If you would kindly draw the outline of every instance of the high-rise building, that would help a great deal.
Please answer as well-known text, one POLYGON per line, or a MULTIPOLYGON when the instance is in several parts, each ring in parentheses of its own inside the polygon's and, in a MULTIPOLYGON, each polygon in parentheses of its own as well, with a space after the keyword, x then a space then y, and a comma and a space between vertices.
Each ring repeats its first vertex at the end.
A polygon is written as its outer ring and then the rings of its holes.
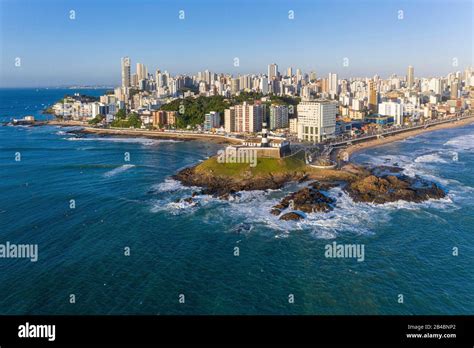
POLYGON ((268 78, 264 77, 263 76, 260 80, 260 84, 259 86, 260 92, 264 95, 268 94, 269 88, 268 82, 268 78))
POLYGON ((318 142, 335 137, 337 105, 336 101, 320 100, 318 101, 302 101, 297 106, 297 110, 298 118, 297 122, 298 128, 298 139, 314 142, 318 142))
POLYGON ((329 73, 328 80, 328 86, 329 92, 332 96, 336 96, 338 93, 338 77, 336 73, 329 73))
POLYGON ((372 112, 377 112, 378 97, 377 92, 376 85, 375 81, 371 80, 369 80, 368 85, 368 109, 372 112))
POLYGON ((235 108, 233 107, 228 108, 230 109, 225 109, 224 114, 224 127, 226 132, 231 133, 229 132, 234 132, 236 131, 235 122, 235 108))
POLYGON ((284 105, 272 105, 270 106, 269 129, 272 130, 279 129, 288 127, 288 106, 284 105))
POLYGON ((277 79, 279 74, 278 71, 278 65, 275 63, 268 65, 268 78, 270 81, 274 79, 277 79))
POLYGON ((310 80, 311 82, 315 82, 317 79, 317 75, 315 71, 311 71, 310 74, 310 80))
POLYGON ((147 79, 147 70, 144 64, 138 63, 136 65, 136 73, 138 77, 138 81, 142 80, 147 79))
POLYGON ((394 124, 397 125, 402 125, 403 123, 403 113, 402 109, 403 109, 401 104, 394 102, 383 102, 378 105, 378 112, 380 115, 387 116, 392 116, 394 119, 394 124))
POLYGON ((301 81, 302 77, 302 73, 300 69, 298 68, 296 71, 296 80, 297 82, 301 81))
POLYGON ((122 86, 123 88, 127 88, 131 86, 131 72, 130 68, 131 62, 129 57, 123 57, 121 60, 121 68, 122 86))
POLYGON ((412 66, 408 66, 407 73, 407 86, 408 88, 412 88, 414 84, 414 67, 412 66))
POLYGON ((220 126, 220 116, 219 112, 211 111, 205 115, 204 128, 204 129, 208 131, 214 128, 219 128, 220 126))
POLYGON ((252 105, 245 102, 243 104, 237 105, 225 111, 225 127, 226 131, 232 131, 232 125, 234 125, 234 131, 240 133, 244 132, 251 133, 255 133, 261 131, 262 127, 263 120, 265 116, 265 105, 256 103, 252 105))
POLYGON ((240 91, 240 82, 239 78, 235 78, 231 80, 231 93, 234 94, 235 94, 240 91))
POLYGON ((288 67, 287 72, 287 77, 291 77, 293 75, 292 71, 292 67, 288 67))
POLYGON ((459 84, 458 80, 455 80, 451 83, 450 88, 450 98, 453 99, 457 99, 458 97, 459 84))

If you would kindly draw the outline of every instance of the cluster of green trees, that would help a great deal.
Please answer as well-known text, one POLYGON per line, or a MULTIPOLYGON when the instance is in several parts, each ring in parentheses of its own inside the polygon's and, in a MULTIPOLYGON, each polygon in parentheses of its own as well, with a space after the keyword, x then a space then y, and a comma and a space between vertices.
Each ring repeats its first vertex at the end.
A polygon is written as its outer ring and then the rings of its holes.
POLYGON ((134 112, 127 114, 125 109, 120 109, 116 114, 114 119, 112 123, 111 124, 112 127, 129 128, 131 127, 136 128, 140 128, 142 124, 141 120, 139 116, 139 115, 134 112))
POLYGON ((177 117, 176 124, 178 128, 186 128, 188 125, 195 126, 204 122, 204 115, 211 111, 219 112, 223 115, 225 109, 231 105, 230 102, 221 96, 215 96, 207 97, 201 96, 197 98, 190 97, 183 99, 176 99, 169 103, 162 106, 160 110, 171 111, 177 111, 177 117))
MULTIPOLYGON (((204 115, 211 111, 215 111, 223 115, 225 109, 231 106, 245 102, 251 103, 262 98, 263 97, 262 93, 256 92, 242 92, 237 96, 233 96, 229 99, 227 99, 222 96, 211 96, 209 97, 201 96, 197 98, 190 97, 183 99, 177 99, 161 106, 161 110, 177 112, 177 128, 185 128, 189 125, 193 127, 204 122, 204 115)), ((267 102, 268 105, 272 103, 283 105, 292 105, 296 106, 300 101, 300 98, 296 97, 270 95, 270 102, 267 102)))
POLYGON ((104 116, 99 114, 100 115, 97 115, 92 119, 87 122, 91 125, 96 125, 104 120, 105 117, 104 116))

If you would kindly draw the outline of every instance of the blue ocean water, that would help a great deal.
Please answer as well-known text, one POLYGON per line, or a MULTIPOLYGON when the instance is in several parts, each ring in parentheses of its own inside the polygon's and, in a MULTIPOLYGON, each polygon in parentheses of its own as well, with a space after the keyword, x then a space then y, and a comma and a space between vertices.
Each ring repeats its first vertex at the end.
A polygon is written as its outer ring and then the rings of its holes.
MULTIPOLYGON (((472 126, 436 131, 357 154, 354 159, 360 163, 400 164, 408 175, 420 175, 437 182, 450 192, 446 199, 418 204, 398 202, 381 206, 355 203, 337 187, 329 192, 337 201, 337 209, 327 214, 311 214, 304 222, 282 222, 268 212, 270 207, 295 186, 272 192, 246 192, 236 201, 220 201, 207 196, 199 196, 200 206, 176 203, 177 199, 189 196, 193 191, 170 179, 170 175, 215 153, 219 146, 202 142, 178 142, 143 139, 99 137, 75 138, 58 127, 0 127, 0 243, 38 243, 40 257, 36 263, 25 259, 0 259, 0 314, 472 314, 474 309, 474 130, 472 126), (333 242, 365 245, 365 260, 325 258, 325 245, 333 242), (123 161, 125 152, 130 153, 130 162, 123 161), (185 303, 179 303, 179 294, 185 294, 185 303), (459 256, 453 256, 453 247, 459 248, 459 256), (75 295, 76 303, 69 303, 71 293, 75 295), (124 248, 130 248, 130 256, 124 256, 124 248), (15 161, 16 152, 21 153, 21 161, 15 161), (75 200, 75 209, 70 208, 70 199, 75 200), (288 301, 290 294, 294 295, 294 304, 288 301), (235 247, 239 247, 239 256, 234 256, 235 247), (401 293, 405 301, 397 303, 401 293)), ((23 108, 52 103, 63 96, 64 91, 0 90, 0 117, 18 117, 33 113, 23 108)))

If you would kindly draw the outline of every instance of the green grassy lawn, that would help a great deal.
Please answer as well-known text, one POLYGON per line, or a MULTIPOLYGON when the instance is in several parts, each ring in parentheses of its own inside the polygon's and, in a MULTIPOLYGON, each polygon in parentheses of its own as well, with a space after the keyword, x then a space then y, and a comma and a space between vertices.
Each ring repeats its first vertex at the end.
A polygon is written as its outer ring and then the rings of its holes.
POLYGON ((257 158, 257 165, 253 167, 248 163, 219 163, 216 157, 213 157, 200 164, 196 169, 198 172, 202 171, 206 173, 211 173, 218 176, 231 176, 233 177, 246 176, 250 174, 253 176, 261 176, 271 174, 283 174, 289 172, 302 171, 306 171, 306 165, 304 159, 304 152, 300 152, 288 157, 279 159, 275 158, 257 158))

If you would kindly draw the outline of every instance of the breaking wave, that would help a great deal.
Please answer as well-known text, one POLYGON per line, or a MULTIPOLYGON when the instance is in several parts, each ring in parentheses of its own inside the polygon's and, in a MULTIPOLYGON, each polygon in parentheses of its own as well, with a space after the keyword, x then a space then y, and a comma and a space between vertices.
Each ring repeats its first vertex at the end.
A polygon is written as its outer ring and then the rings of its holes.
POLYGON ((112 177, 125 171, 131 168, 135 167, 135 165, 131 164, 126 164, 121 166, 120 166, 109 171, 104 174, 104 177, 112 177))
POLYGON ((164 182, 153 185, 151 191, 155 193, 167 192, 171 192, 187 190, 197 190, 200 188, 191 186, 192 187, 186 186, 185 186, 179 181, 174 179, 168 178, 164 180, 164 182))
POLYGON ((415 158, 414 162, 419 163, 449 163, 444 159, 437 153, 431 153, 433 154, 428 154, 419 156, 416 158, 415 158))
POLYGON ((474 134, 467 134, 465 135, 459 136, 452 139, 443 144, 446 146, 449 146, 461 151, 466 150, 470 150, 474 149, 474 134))

